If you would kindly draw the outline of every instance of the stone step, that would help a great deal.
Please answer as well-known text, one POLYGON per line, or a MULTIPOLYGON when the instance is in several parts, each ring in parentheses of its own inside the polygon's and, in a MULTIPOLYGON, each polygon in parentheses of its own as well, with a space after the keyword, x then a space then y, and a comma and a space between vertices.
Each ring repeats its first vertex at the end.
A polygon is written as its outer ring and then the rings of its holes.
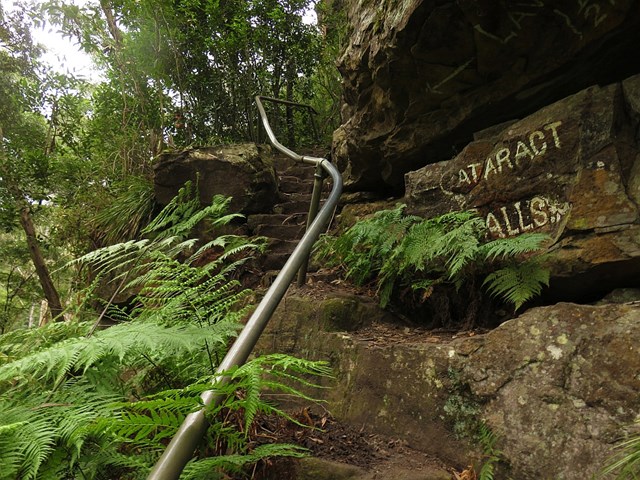
POLYGON ((262 224, 255 227, 254 234, 257 235, 264 236, 276 239, 290 240, 300 239, 305 229, 305 225, 288 225, 266 224, 262 224))
POLYGON ((273 207, 274 213, 279 214, 286 214, 305 213, 309 211, 310 200, 297 200, 295 201, 290 201, 278 204, 273 207))
POLYGON ((267 251, 271 253, 285 253, 290 254, 294 250, 298 243, 298 241, 294 240, 287 240, 276 238, 269 238, 268 243, 267 251))
POLYGON ((301 179, 308 180, 312 179, 315 171, 315 167, 310 165, 302 164, 294 164, 283 170, 277 171, 279 175, 286 176, 296 177, 301 179))
POLYGON ((278 188, 281 193, 305 193, 310 194, 313 188, 313 184, 311 180, 302 179, 298 177, 290 176, 282 176, 279 180, 279 186, 278 188))
POLYGON ((254 234, 259 225, 304 225, 306 222, 307 212, 300 212, 301 213, 265 214, 256 214, 247 216, 247 227, 252 234, 254 234))
MULTIPOLYGON (((311 193, 286 193, 280 192, 279 197, 282 201, 279 203, 296 202, 306 202, 309 204, 312 196, 311 193)), ((308 210, 308 207, 305 209, 308 210)))
POLYGON ((284 265, 290 256, 290 253, 285 252, 281 252, 277 253, 276 252, 272 253, 268 253, 262 256, 259 260, 261 266, 263 271, 268 271, 281 270, 284 265))

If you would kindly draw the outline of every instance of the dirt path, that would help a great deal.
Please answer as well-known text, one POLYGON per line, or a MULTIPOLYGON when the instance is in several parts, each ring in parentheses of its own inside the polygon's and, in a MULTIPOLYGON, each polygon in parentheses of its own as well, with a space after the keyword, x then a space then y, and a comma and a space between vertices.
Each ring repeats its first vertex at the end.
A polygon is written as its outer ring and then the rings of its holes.
POLYGON ((358 428, 340 423, 326 413, 321 414, 313 413, 309 407, 293 412, 293 417, 305 427, 283 419, 270 416, 261 418, 257 423, 259 427, 254 436, 256 444, 277 441, 281 443, 293 443, 309 449, 311 456, 300 461, 285 460, 264 470, 261 480, 273 479, 284 480, 339 480, 343 479, 362 480, 380 480, 384 479, 405 480, 448 480, 456 478, 452 467, 433 457, 412 448, 400 439, 396 439, 368 432, 364 426, 358 428))

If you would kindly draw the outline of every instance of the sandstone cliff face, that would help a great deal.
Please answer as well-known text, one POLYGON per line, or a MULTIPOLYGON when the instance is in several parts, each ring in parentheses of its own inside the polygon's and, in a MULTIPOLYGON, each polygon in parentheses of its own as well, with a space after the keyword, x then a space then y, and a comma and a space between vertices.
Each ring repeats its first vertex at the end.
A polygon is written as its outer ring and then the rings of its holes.
POLYGON ((548 106, 523 119, 481 133, 453 159, 432 164, 406 174, 406 200, 412 212, 428 217, 459 210, 476 210, 485 220, 488 231, 495 238, 504 238, 531 232, 545 232, 551 236, 549 261, 554 278, 551 286, 560 288, 555 297, 573 298, 606 293, 610 283, 619 286, 637 285, 637 272, 640 265, 640 225, 638 211, 640 203, 640 110, 640 74, 621 82, 604 87, 591 87, 548 106))
MULTIPOLYGON (((339 67, 344 81, 342 125, 334 134, 334 157, 342 170, 347 190, 392 193, 409 205, 410 212, 428 217, 458 210, 474 209, 484 218, 490 235, 499 239, 531 232, 548 233, 554 297, 589 302, 616 287, 640 287, 640 65, 636 48, 640 41, 640 1, 538 1, 404 0, 384 1, 352 0, 348 12, 352 33, 339 67)), ((292 351, 331 359, 338 370, 337 391, 329 398, 339 415, 356 423, 367 421, 383 432, 401 435, 427 451, 461 462, 467 446, 452 439, 451 398, 473 398, 477 409, 469 416, 483 419, 502 439, 500 446, 510 467, 495 478, 589 478, 598 472, 638 415, 638 303, 627 299, 624 304, 599 306, 564 303, 529 310, 486 334, 447 342, 417 341, 409 345, 381 344, 369 334, 363 342, 356 332, 295 335, 292 351)), ((313 304, 321 317, 324 306, 313 304)))
POLYGON ((348 13, 352 31, 349 43, 339 65, 344 85, 343 125, 334 134, 334 155, 343 170, 347 188, 360 190, 385 188, 400 192, 403 187, 403 174, 425 165, 450 158, 470 141, 474 132, 511 119, 521 118, 559 99, 595 84, 605 85, 638 72, 636 45, 640 39, 640 4, 635 0, 598 1, 594 0, 524 1, 471 1, 399 0, 391 1, 353 0, 348 13))

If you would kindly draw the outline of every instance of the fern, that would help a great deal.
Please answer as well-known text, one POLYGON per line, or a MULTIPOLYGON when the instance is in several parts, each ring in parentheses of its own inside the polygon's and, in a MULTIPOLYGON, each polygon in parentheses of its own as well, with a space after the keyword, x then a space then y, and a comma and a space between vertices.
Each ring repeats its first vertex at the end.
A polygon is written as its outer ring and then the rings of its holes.
POLYGON ((494 480, 495 476, 495 470, 496 466, 501 460, 504 453, 496 448, 498 437, 484 422, 480 422, 478 426, 478 433, 477 438, 483 449, 483 454, 484 456, 483 463, 478 475, 478 480, 494 480))
POLYGON ((178 193, 154 220, 142 230, 142 234, 153 235, 158 239, 163 239, 172 237, 184 238, 195 228, 197 224, 206 219, 211 220, 211 226, 222 226, 227 224, 235 218, 243 217, 239 214, 226 214, 231 198, 218 195, 214 196, 211 205, 204 208, 201 207, 197 191, 192 182, 187 182, 178 193))
POLYGON ((244 467, 255 463, 260 460, 272 457, 287 457, 300 458, 306 456, 308 451, 300 446, 287 444, 265 444, 257 447, 252 451, 244 454, 224 455, 189 463, 185 468, 182 477, 186 480, 196 480, 205 479, 209 480, 229 478, 224 472, 237 473, 241 473, 244 467))
POLYGON ((438 285, 452 284, 458 289, 486 270, 494 270, 484 282, 489 292, 514 305, 516 310, 532 297, 540 293, 543 285, 548 285, 549 276, 539 262, 529 261, 519 265, 511 266, 511 259, 521 259, 541 250, 548 236, 541 234, 526 234, 518 237, 486 241, 487 232, 483 220, 472 212, 456 212, 429 219, 403 215, 405 205, 398 205, 395 209, 378 212, 371 217, 358 222, 338 237, 333 238, 325 236, 316 248, 316 255, 328 264, 342 268, 346 278, 359 285, 375 281, 381 306, 386 307, 398 290, 406 288, 422 292, 421 300, 427 299, 438 285), (500 262, 510 264, 502 268, 500 262))
POLYGON ((506 259, 520 256, 526 254, 536 252, 540 250, 541 246, 549 238, 548 235, 539 233, 527 233, 516 237, 502 238, 491 241, 484 244, 480 247, 480 254, 486 259, 492 261, 498 259, 506 259))
POLYGON ((3 365, 14 360, 21 358, 39 349, 53 345, 69 337, 82 336, 88 332, 91 326, 90 322, 75 322, 71 323, 59 322, 51 322, 37 329, 24 329, 11 331, 0 336, 0 365, 3 365))
POLYGON ((303 376, 324 377, 330 377, 332 372, 327 363, 322 361, 316 362, 300 359, 281 354, 273 354, 259 357, 231 372, 234 387, 242 389, 245 397, 237 404, 244 409, 245 425, 245 431, 249 430, 250 425, 258 412, 275 413, 291 418, 278 409, 261 401, 260 391, 267 389, 273 393, 282 392, 292 396, 314 402, 317 401, 290 385, 299 384, 303 386, 317 388, 317 384, 305 380, 303 376))
POLYGON ((43 382, 56 383, 71 371, 85 372, 99 363, 109 361, 121 363, 135 364, 146 361, 140 352, 151 352, 162 351, 165 356, 181 352, 192 352, 203 348, 204 342, 226 344, 228 338, 238 329, 236 324, 218 324, 214 327, 201 327, 194 325, 162 325, 149 322, 136 322, 127 324, 117 325, 88 338, 84 337, 68 339, 0 367, 0 383, 22 384, 26 382, 43 382))
POLYGON ((540 268, 539 262, 534 259, 522 263, 509 265, 490 274, 485 279, 483 285, 485 285, 490 293, 503 298, 514 305, 516 311, 528 300, 541 293, 542 285, 549 285, 549 274, 548 270, 540 268))
POLYGON ((2 474, 22 478, 42 478, 42 470, 54 451, 61 448, 67 451, 69 462, 73 463, 78 459, 88 433, 88 427, 98 416, 108 410, 107 405, 114 398, 101 393, 97 395, 91 386, 75 382, 67 387, 55 402, 48 402, 46 396, 30 394, 27 398, 16 395, 0 398, 0 460, 3 466, 2 474), (20 428, 8 428, 19 424, 20 428))
MULTIPOLYGON (((167 438, 173 435, 187 414, 202 407, 201 392, 211 389, 211 376, 249 308, 247 291, 234 278, 250 256, 264 248, 264 241, 226 235, 200 246, 198 240, 186 238, 189 230, 203 222, 212 227, 223 225, 237 216, 225 213, 229 201, 217 196, 210 207, 200 208, 194 198, 190 185, 143 231, 147 238, 130 240, 94 251, 78 259, 76 263, 89 266, 99 277, 88 287, 78 313, 94 318, 92 322, 51 323, 42 328, 12 332, 0 338, 0 478, 143 478, 160 453, 167 438), (106 313, 121 323, 105 330, 96 330, 95 312, 80 310, 94 300, 98 281, 109 278, 121 288, 135 293, 129 309, 102 303, 106 313)), ((233 449, 222 467, 227 469, 271 455, 300 453, 296 447, 265 446, 250 451, 247 435, 257 413, 285 414, 264 400, 262 392, 267 389, 311 399, 291 385, 312 386, 306 376, 329 374, 326 365, 283 356, 258 359, 229 373, 234 379, 219 392, 224 396, 223 409, 245 419, 235 422, 216 421, 211 425, 209 450, 223 444, 233 449)))

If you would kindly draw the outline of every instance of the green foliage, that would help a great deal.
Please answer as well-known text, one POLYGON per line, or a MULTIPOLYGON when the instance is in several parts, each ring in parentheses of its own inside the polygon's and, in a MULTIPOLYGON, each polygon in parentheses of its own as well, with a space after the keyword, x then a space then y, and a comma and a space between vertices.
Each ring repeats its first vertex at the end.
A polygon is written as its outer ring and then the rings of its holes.
MULTIPOLYGON (((35 319, 36 305, 40 304, 41 295, 38 287, 33 265, 30 260, 25 240, 12 233, 0 233, 0 254, 4 260, 0 266, 0 334, 9 331, 19 325, 24 325, 28 323, 29 313, 31 313, 31 319, 35 319)), ((2 362, 0 353, 0 363, 2 362)))
POLYGON ((149 1, 104 2, 79 8, 58 0, 50 0, 43 5, 40 17, 56 24, 68 35, 77 39, 104 69, 107 79, 96 92, 96 112, 91 135, 101 153, 107 156, 109 143, 122 164, 129 171, 138 171, 165 146, 214 143, 255 138, 255 112, 252 99, 256 92, 291 99, 308 97, 310 92, 305 86, 320 57, 320 35, 317 28, 304 22, 302 14, 313 6, 309 0, 238 0, 215 2, 196 0, 187 2, 149 1), (105 15, 112 20, 104 23, 105 15))
POLYGON ((548 285, 549 281, 549 272, 541 267, 539 263, 533 260, 521 264, 513 263, 507 267, 497 270, 486 277, 484 283, 491 294, 503 298, 508 302, 514 305, 516 311, 527 301, 541 293, 543 285, 548 285))
MULTIPOLYGON (((143 478, 164 448, 165 440, 174 434, 187 414, 202 407, 201 393, 212 388, 211 380, 230 340, 239 328, 238 320, 247 310, 247 292, 231 276, 260 245, 239 237, 223 236, 196 249, 196 240, 186 240, 189 230, 201 222, 219 226, 235 217, 226 213, 227 199, 217 197, 209 208, 196 208, 189 185, 144 231, 150 238, 109 246, 83 256, 77 263, 91 265, 101 278, 109 278, 134 294, 131 309, 107 308, 108 314, 120 321, 113 327, 95 330, 100 318, 87 322, 52 323, 41 328, 13 331, 0 337, 0 461, 3 466, 0 478, 119 478, 143 478), (211 263, 202 261, 214 252, 211 263)), ((209 460, 203 468, 196 461, 190 468, 196 479, 211 463, 232 470, 268 455, 302 455, 299 448, 288 446, 264 446, 253 450, 247 436, 254 418, 261 413, 282 413, 259 396, 262 389, 309 398, 290 385, 299 377, 303 385, 309 385, 307 375, 328 375, 327 365, 277 355, 257 359, 227 374, 233 380, 218 389, 223 403, 209 413, 213 419, 208 450, 219 444, 231 449, 227 459, 209 460), (223 422, 232 412, 239 420, 232 424, 223 422)), ((95 294, 91 287, 85 295, 95 294)))
POLYGON ((337 238, 325 237, 318 248, 318 255, 326 262, 338 265, 345 271, 345 277, 360 285, 375 280, 382 307, 389 305, 393 294, 405 288, 421 294, 423 300, 427 299, 437 285, 452 284, 459 290, 464 284, 469 284, 476 275, 491 272, 485 279, 483 284, 490 294, 497 296, 514 305, 516 310, 532 297, 540 293, 542 286, 548 284, 548 273, 535 258, 527 258, 541 249, 548 236, 540 234, 526 234, 518 237, 486 241, 486 228, 483 221, 472 212, 456 212, 429 219, 404 215, 404 205, 399 205, 394 209, 377 212, 371 217, 358 222, 337 238))
POLYGON ((83 374, 100 364, 124 364, 135 367, 148 361, 140 352, 151 352, 148 356, 154 356, 156 350, 162 349, 163 355, 194 354, 201 350, 204 342, 224 345, 226 341, 237 328, 235 323, 222 322, 205 328, 195 325, 161 325, 146 321, 117 325, 88 337, 71 338, 57 342, 51 346, 17 359, 0 367, 0 385, 18 387, 40 383, 44 385, 61 383, 71 372, 79 372, 83 374))
POLYGON ((117 183, 113 188, 114 194, 107 205, 94 216, 96 230, 104 235, 104 240, 108 245, 133 239, 137 237, 150 220, 155 206, 153 184, 144 177, 132 176, 123 181, 117 183))
POLYGON ((229 477, 223 472, 236 473, 241 473, 244 467, 254 464, 258 461, 274 457, 288 457, 299 458, 307 455, 306 450, 296 445, 284 444, 266 444, 258 446, 250 453, 230 455, 222 455, 207 459, 189 463, 185 468, 182 477, 186 480, 207 480, 224 479, 229 477))
MULTIPOLYGON (((640 476, 640 435, 636 434, 630 436, 616 445, 617 452, 608 460, 606 465, 598 475, 597 478, 615 478, 615 480, 637 480, 640 476)), ((636 426, 640 423, 636 421, 636 426)))
POLYGON ((503 456, 503 452, 496 448, 496 444, 498 440, 497 435, 483 422, 479 423, 477 439, 483 450, 483 463, 478 475, 478 480, 494 480, 495 476, 495 469, 497 465, 501 460, 503 456))
POLYGON ((213 199, 211 205, 201 209, 199 198, 196 189, 191 182, 187 182, 170 202, 141 233, 153 234, 156 239, 160 238, 164 239, 173 236, 179 238, 183 238, 196 227, 198 223, 205 219, 209 219, 211 223, 210 227, 226 226, 231 220, 242 216, 238 214, 226 214, 231 199, 217 194, 213 199))
POLYGON ((496 467, 503 459, 503 453, 496 446, 499 438, 481 418, 481 407, 460 377, 460 372, 454 369, 448 369, 448 377, 451 382, 450 393, 443 407, 447 419, 452 422, 453 430, 457 438, 467 438, 478 444, 482 450, 482 463, 478 475, 478 480, 494 480, 496 467))

